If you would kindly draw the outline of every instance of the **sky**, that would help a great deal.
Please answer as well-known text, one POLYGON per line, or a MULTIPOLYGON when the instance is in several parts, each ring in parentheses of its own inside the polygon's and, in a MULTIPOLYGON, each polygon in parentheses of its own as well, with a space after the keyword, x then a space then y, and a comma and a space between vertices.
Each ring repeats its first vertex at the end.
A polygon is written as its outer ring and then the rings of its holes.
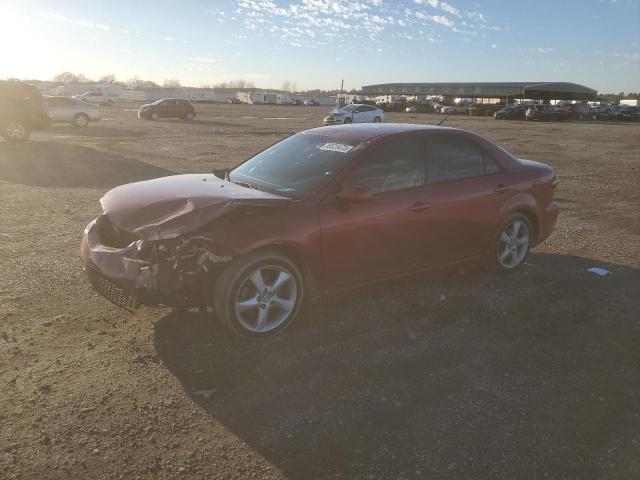
POLYGON ((0 0, 0 77, 47 80, 65 70, 95 78, 112 73, 121 81, 135 76, 160 83, 176 78, 190 87, 243 79, 265 88, 279 88, 286 79, 301 89, 338 89, 343 78, 347 89, 359 89, 362 85, 396 82, 516 81, 564 81, 580 83, 603 92, 640 92, 640 0, 488 0, 484 1, 440 0, 298 0, 291 2, 272 0, 175 1, 167 0, 101 0, 0 0))

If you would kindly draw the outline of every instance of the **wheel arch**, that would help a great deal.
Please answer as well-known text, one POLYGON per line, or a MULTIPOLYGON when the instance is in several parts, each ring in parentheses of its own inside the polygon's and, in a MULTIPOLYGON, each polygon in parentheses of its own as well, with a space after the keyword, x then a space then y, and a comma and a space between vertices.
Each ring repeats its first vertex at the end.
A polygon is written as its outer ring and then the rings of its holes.
POLYGON ((536 243, 540 233, 540 221, 539 212, 536 201, 531 194, 521 193, 514 196, 508 203, 503 210, 501 216, 503 221, 510 215, 517 213, 525 215, 532 225, 534 237, 534 244, 536 243))

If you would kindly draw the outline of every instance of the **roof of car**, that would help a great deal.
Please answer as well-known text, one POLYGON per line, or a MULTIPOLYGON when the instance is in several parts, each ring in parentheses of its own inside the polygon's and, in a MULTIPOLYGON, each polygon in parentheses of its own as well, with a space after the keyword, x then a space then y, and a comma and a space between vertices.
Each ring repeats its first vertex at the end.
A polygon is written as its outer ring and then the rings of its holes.
POLYGON ((377 137, 423 130, 456 130, 445 127, 441 127, 433 125, 394 123, 363 123, 359 124, 337 125, 313 128, 302 133, 356 141, 366 141, 377 137))

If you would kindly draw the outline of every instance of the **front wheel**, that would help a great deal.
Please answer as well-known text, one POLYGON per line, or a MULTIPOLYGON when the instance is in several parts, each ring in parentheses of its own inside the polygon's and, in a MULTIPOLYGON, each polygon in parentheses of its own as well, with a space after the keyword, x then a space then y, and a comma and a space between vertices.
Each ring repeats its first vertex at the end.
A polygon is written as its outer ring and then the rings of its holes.
POLYGON ((80 113, 81 114, 76 114, 74 117, 73 123, 75 126, 83 128, 83 127, 87 127, 89 123, 89 118, 86 114, 80 113))
POLYGON ((495 262, 499 270, 507 272, 515 270, 523 264, 531 246, 533 239, 533 230, 530 222, 526 216, 522 214, 514 214, 509 216, 503 225, 496 242, 496 251, 495 262))
POLYGON ((158 113, 154 112, 151 115, 151 119, 155 121, 159 119, 159 117, 158 113))
POLYGON ((303 302, 304 292, 303 276, 298 268, 289 258, 276 252, 264 251, 237 258, 225 269, 216 282, 214 297, 215 310, 219 319, 234 332, 244 337, 260 337, 281 332, 295 319, 303 302))
POLYGON ((352 119, 350 118, 345 118, 344 120, 344 124, 350 124, 352 123, 352 119))
POLYGON ((377 117, 374 118, 373 123, 381 123, 382 119, 381 118, 377 116, 377 117))
POLYGON ((8 141, 14 143, 19 143, 28 140, 30 135, 30 131, 26 124, 20 121, 14 120, 16 121, 10 121, 2 130, 2 134, 3 138, 8 141))

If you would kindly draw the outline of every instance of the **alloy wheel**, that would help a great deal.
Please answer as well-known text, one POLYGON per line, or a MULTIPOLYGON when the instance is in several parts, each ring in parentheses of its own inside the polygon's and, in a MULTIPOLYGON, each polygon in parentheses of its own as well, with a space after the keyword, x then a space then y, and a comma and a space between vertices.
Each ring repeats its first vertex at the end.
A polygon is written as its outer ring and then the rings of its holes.
POLYGON ((24 125, 20 123, 16 122, 10 122, 6 127, 6 134, 10 139, 18 141, 23 139, 27 136, 27 131, 24 125))
POLYGON ((88 118, 84 115, 78 115, 75 120, 76 126, 81 127, 86 127, 89 123, 89 122, 88 118))
POLYGON ((249 333, 265 333, 276 329, 290 318, 296 307, 296 302, 298 295, 298 287, 294 274, 282 265, 267 265, 259 267, 246 276, 237 292, 233 308, 238 321, 249 333))
POLYGON ((528 251, 530 243, 530 237, 529 228, 525 221, 518 219, 514 219, 505 226, 499 238, 498 247, 498 260, 501 266, 507 269, 512 269, 518 266, 524 259, 528 251))

